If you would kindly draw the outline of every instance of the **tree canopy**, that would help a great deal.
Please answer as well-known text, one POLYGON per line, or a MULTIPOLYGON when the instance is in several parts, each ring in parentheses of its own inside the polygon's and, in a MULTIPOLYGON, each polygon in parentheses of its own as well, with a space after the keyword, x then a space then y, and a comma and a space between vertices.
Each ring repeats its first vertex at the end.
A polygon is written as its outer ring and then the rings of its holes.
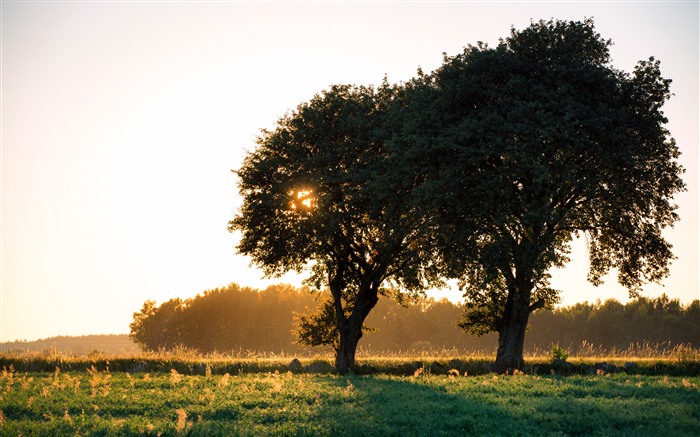
POLYGON ((596 33, 592 22, 539 21, 522 31, 514 30, 493 49, 483 44, 468 47, 459 55, 445 57, 442 67, 417 81, 418 105, 412 112, 413 120, 394 150, 409 162, 421 162, 415 169, 424 181, 414 197, 429 216, 433 231, 442 235, 435 241, 447 275, 460 279, 467 299, 464 328, 474 333, 499 332, 498 370, 522 367, 522 343, 530 312, 556 302, 559 291, 549 288, 549 269, 565 265, 573 237, 586 236, 590 257, 589 281, 597 285, 612 268, 617 270, 619 282, 635 294, 645 281, 657 281, 668 274, 668 264, 673 258, 671 247, 660 232, 678 219, 671 197, 684 189, 676 144, 664 126, 667 121, 660 108, 670 96, 670 80, 662 78, 658 60, 641 61, 630 75, 610 66, 609 42, 596 33))
POLYGON ((619 282, 635 295, 644 283, 664 278, 674 254, 661 232, 678 220, 672 197, 684 189, 676 144, 667 129, 662 106, 670 97, 670 80, 661 76, 659 60, 641 60, 630 74, 610 65, 609 42, 596 33, 592 19, 581 21, 540 21, 501 40, 495 48, 479 43, 454 56, 445 55, 441 68, 400 85, 390 86, 386 81, 378 88, 349 85, 335 85, 280 119, 273 130, 263 132, 237 172, 243 205, 228 227, 243 234, 237 249, 272 276, 291 270, 311 272, 307 283, 317 289, 330 288, 331 299, 315 314, 301 319, 301 338, 312 344, 332 344, 337 352, 337 369, 351 372, 364 321, 376 303, 386 280, 400 290, 417 291, 448 278, 458 279, 466 297, 464 329, 476 334, 499 332, 496 371, 521 368, 525 332, 530 312, 556 304, 559 292, 549 287, 550 269, 566 265, 572 240, 581 237, 587 240, 590 260, 589 280, 598 286, 607 273, 616 269, 619 282))
POLYGON ((420 289, 426 276, 419 270, 419 249, 410 245, 415 231, 406 207, 411 205, 401 199, 405 181, 389 177, 385 145, 391 133, 389 115, 398 95, 395 88, 385 84, 378 89, 351 85, 335 86, 313 98, 279 120, 274 130, 264 131, 257 141, 257 148, 248 154, 242 166, 237 172, 243 204, 238 215, 230 222, 229 229, 243 231, 238 251, 249 256, 269 275, 278 275, 291 270, 312 272, 306 283, 317 289, 329 287, 332 297, 322 313, 302 319, 303 338, 312 344, 333 344, 337 351, 337 368, 342 374, 352 369, 357 343, 362 335, 362 323, 377 302, 383 282, 389 279, 406 289, 420 289))

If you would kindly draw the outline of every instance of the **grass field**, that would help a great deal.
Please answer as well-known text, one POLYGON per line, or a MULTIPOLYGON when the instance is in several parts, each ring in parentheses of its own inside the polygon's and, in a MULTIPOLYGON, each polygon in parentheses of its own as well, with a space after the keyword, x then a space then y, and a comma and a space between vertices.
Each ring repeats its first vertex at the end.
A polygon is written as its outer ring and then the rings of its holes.
POLYGON ((457 376, 455 370, 446 375, 432 375, 421 367, 413 376, 394 376, 383 374, 343 377, 331 374, 279 372, 213 374, 208 365, 202 374, 185 375, 177 371, 128 373, 89 368, 83 371, 21 372, 5 368, 0 378, 0 436, 57 435, 636 435, 700 435, 700 377, 632 375, 622 372, 613 374, 564 376, 544 375, 499 375, 457 376))

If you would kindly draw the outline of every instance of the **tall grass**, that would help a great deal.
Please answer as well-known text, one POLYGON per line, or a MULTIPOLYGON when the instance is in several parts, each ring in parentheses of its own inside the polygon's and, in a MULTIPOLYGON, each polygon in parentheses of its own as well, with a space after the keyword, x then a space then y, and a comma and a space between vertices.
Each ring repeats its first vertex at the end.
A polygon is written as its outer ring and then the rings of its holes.
MULTIPOLYGON (((620 349, 616 348, 606 349, 584 340, 578 347, 568 349, 571 358, 598 358, 621 359, 677 359, 685 361, 700 360, 700 349, 694 347, 689 344, 679 344, 675 345, 670 342, 652 343, 647 341, 631 343, 626 349, 620 349)), ((532 358, 547 356, 550 351, 537 348, 533 350, 526 351, 525 356, 532 358)))
MULTIPOLYGON (((174 371, 184 375, 195 375, 259 373, 289 370, 296 373, 334 373, 334 355, 329 351, 303 356, 242 351, 226 354, 199 354, 192 350, 181 348, 174 351, 147 352, 134 354, 64 355, 57 353, 46 354, 38 352, 0 353, 0 369, 10 367, 22 372, 85 371, 112 371, 133 373, 154 372, 170 373, 174 371)), ((587 373, 596 364, 604 362, 611 366, 617 366, 626 371, 647 374, 700 374, 700 350, 687 345, 672 346, 666 343, 654 344, 633 344, 624 350, 603 350, 585 342, 572 353, 567 349, 560 350, 572 366, 567 368, 570 373, 587 373)), ((474 375, 489 373, 496 354, 490 351, 468 352, 452 349, 423 349, 398 352, 378 353, 361 349, 357 355, 357 372, 368 374, 384 373, 398 375, 412 375, 419 367, 432 374, 446 374, 452 368, 474 375)), ((552 350, 530 350, 525 353, 526 373, 546 373, 552 370, 553 359, 552 350)))

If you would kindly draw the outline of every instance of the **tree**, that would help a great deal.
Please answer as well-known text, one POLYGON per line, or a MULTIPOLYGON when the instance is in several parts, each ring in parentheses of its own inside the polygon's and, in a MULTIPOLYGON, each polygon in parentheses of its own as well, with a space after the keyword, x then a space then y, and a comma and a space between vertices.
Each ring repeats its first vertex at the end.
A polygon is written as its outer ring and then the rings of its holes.
POLYGON ((610 67, 609 42, 596 33, 592 19, 581 22, 540 21, 521 31, 514 30, 494 49, 482 44, 468 47, 458 56, 445 56, 443 65, 429 76, 423 75, 416 89, 411 124, 407 124, 401 139, 393 142, 395 153, 404 156, 404 165, 412 165, 422 184, 413 192, 434 238, 430 240, 448 276, 459 278, 467 303, 462 327, 471 333, 499 332, 496 371, 521 368, 524 336, 530 312, 556 303, 559 291, 549 288, 549 269, 565 265, 573 238, 586 236, 590 259, 589 281, 598 286, 610 269, 617 269, 619 282, 635 295, 645 281, 658 281, 667 275, 673 252, 660 232, 678 219, 671 197, 684 189, 676 144, 664 126, 667 121, 660 108, 670 96, 670 80, 662 78, 657 60, 641 61, 630 75, 610 67))
POLYGON ((129 337, 146 351, 155 351, 161 349, 171 350, 182 344, 181 327, 181 316, 184 308, 182 299, 177 298, 164 302, 161 306, 156 306, 154 300, 147 300, 140 311, 133 314, 133 320, 130 326, 130 332, 129 337))
POLYGON ((419 290, 428 276, 419 269, 420 249, 411 243, 415 238, 415 232, 408 209, 410 203, 402 200, 411 183, 389 172, 385 143, 392 134, 392 108, 400 104, 399 89, 385 84, 379 88, 351 86, 334 86, 280 119, 273 130, 265 130, 257 140, 257 148, 247 155, 241 168, 236 172, 243 201, 240 211, 229 224, 229 230, 243 232, 237 251, 248 256, 270 276, 277 276, 291 270, 311 272, 306 283, 318 291, 328 286, 331 297, 319 315, 302 317, 299 338, 311 344, 332 344, 336 351, 336 367, 340 373, 352 372, 357 344, 362 336, 363 323, 382 293, 380 286, 387 280, 405 290, 419 290))

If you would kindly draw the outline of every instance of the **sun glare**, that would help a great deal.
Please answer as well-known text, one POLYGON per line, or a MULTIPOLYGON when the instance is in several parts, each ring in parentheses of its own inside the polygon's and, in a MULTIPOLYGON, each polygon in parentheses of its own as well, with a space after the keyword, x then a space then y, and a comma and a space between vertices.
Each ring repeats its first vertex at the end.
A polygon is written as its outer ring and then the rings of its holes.
POLYGON ((295 209, 303 207, 304 208, 309 209, 313 206, 312 197, 313 190, 302 189, 295 192, 293 191, 289 193, 293 198, 296 193, 296 200, 293 200, 290 204, 291 209, 295 209))

